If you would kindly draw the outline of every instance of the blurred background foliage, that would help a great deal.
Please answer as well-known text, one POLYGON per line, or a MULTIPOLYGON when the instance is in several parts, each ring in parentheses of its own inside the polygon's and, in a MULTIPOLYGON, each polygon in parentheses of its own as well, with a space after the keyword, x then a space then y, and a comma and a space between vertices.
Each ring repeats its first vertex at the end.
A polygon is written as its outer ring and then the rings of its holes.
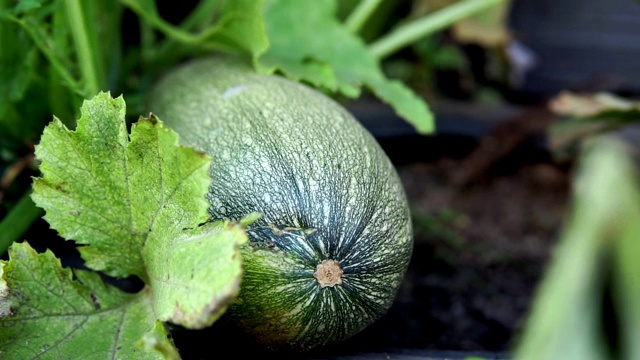
MULTIPOLYGON (((387 79, 398 79, 426 102, 441 98, 489 104, 512 103, 531 106, 545 100, 517 90, 535 60, 516 40, 507 20, 515 1, 441 0, 360 0, 322 1, 325 16, 314 19, 330 25, 333 35, 288 53, 286 41, 279 50, 275 36, 287 36, 288 27, 266 29, 262 1, 187 1, 178 6, 169 2, 138 0, 106 0, 86 1, 64 0, 0 0, 0 242, 4 248, 22 236, 42 213, 29 199, 31 179, 39 170, 32 154, 42 131, 54 114, 72 128, 81 102, 102 90, 125 94, 131 121, 142 113, 144 96, 155 79, 166 69, 188 58, 219 52, 242 54, 261 71, 274 71, 315 86, 341 100, 374 93, 390 102, 407 94, 397 88, 389 92, 387 79), (354 61, 318 53, 333 40, 347 47, 354 61), (359 64, 366 64, 367 72, 357 75, 359 64)), ((639 102, 610 92, 564 92, 551 99, 548 107, 556 117, 546 136, 551 153, 558 162, 575 162, 571 212, 524 326, 512 348, 515 359, 640 359, 640 252, 640 203, 637 166, 640 154, 635 136, 628 136, 630 126, 640 121, 639 102)), ((432 233, 447 240, 448 257, 455 253, 460 241, 446 227, 460 215, 444 212, 436 217, 416 216, 416 231, 432 233)), ((300 31, 290 35, 297 39, 322 34, 313 29, 312 33, 300 31)), ((427 117, 431 114, 413 103, 412 109, 427 117)), ((313 8, 311 1, 296 10, 304 15, 304 7, 313 8)), ((421 129, 429 129, 427 118, 421 129)))

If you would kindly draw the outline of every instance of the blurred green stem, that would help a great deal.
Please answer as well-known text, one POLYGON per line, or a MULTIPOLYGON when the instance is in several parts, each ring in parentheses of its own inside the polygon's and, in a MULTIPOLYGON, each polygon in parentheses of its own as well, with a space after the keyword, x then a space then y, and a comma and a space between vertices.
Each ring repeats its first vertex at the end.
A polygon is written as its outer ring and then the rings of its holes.
POLYGON ((121 3, 135 13, 152 27, 160 31, 170 39, 174 40, 189 46, 199 45, 218 30, 216 26, 212 26, 204 29, 200 32, 196 34, 191 33, 178 26, 175 26, 161 18, 157 13, 157 9, 155 9, 155 5, 151 3, 154 7, 153 9, 145 9, 139 1, 131 0, 121 0, 121 3))
POLYGON ((201 0, 193 11, 191 11, 187 17, 180 25, 181 28, 187 30, 192 30, 196 29, 201 30, 209 26, 212 22, 212 20, 217 13, 220 6, 220 2, 216 0, 201 0))
POLYGON ((382 59, 426 36, 446 28, 458 21, 465 18, 476 14, 507 1, 508 0, 464 0, 429 14, 399 27, 387 35, 379 39, 370 45, 370 52, 379 59, 382 59))
POLYGON ((356 8, 350 13, 349 17, 345 20, 345 25, 350 32, 354 33, 358 33, 361 28, 375 11, 378 7, 381 4, 382 0, 361 0, 358 4, 356 8))
POLYGON ((97 51, 95 51, 95 41, 91 41, 91 37, 95 37, 95 34, 90 34, 87 28, 87 23, 86 14, 82 8, 83 2, 75 0, 66 0, 65 3, 69 25, 77 54, 82 78, 84 82, 84 92, 86 99, 95 95, 101 90, 103 83, 97 57, 97 51))
POLYGON ((25 233, 31 224, 43 214, 43 210, 37 207, 36 206, 31 199, 31 191, 29 190, 0 222, 0 254, 5 253, 8 248, 14 241, 19 240, 21 236, 25 233))
POLYGON ((64 63, 51 48, 48 43, 45 35, 35 20, 30 18, 24 19, 19 19, 13 16, 7 16, 6 19, 14 22, 24 29, 33 41, 36 46, 58 74, 65 84, 74 92, 81 96, 85 95, 79 90, 78 82, 74 79, 69 70, 64 63))
MULTIPOLYGON (((196 31, 203 32, 208 28, 216 28, 212 26, 214 17, 219 14, 221 5, 220 1, 216 0, 201 0, 195 8, 188 15, 184 21, 180 23, 180 28, 186 31, 196 31)), ((163 46, 159 52, 166 54, 177 51, 176 47, 178 44, 174 39, 169 38, 164 41, 163 46)))

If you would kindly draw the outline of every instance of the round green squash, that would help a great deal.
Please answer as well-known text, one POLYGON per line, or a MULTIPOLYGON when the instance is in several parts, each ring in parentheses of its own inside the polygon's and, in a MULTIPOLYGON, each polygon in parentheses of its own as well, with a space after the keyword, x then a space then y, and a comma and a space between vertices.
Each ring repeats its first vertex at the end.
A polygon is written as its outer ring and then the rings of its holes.
POLYGON ((225 314, 259 342, 272 348, 306 349, 340 341, 360 331, 385 313, 392 303, 410 259, 413 244, 409 209, 402 185, 392 164, 372 136, 343 108, 325 95, 298 83, 273 75, 256 74, 249 65, 227 58, 208 58, 188 63, 164 77, 152 91, 149 109, 180 135, 182 142, 209 154, 213 159, 210 171, 212 182, 207 198, 211 204, 209 211, 212 219, 240 219, 250 212, 259 212, 263 217, 248 227, 249 243, 243 247, 244 272, 239 296, 225 314))

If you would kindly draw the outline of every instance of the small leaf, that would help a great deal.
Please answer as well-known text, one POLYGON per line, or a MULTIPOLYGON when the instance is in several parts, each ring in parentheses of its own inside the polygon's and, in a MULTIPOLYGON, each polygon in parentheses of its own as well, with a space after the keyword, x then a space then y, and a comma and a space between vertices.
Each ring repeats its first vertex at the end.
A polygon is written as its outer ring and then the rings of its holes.
POLYGON ((248 214, 243 218, 240 221, 240 225, 244 227, 247 227, 262 217, 262 214, 255 212, 248 214))
MULTIPOLYGON (((97 274, 84 271, 76 271, 73 275, 71 270, 62 268, 58 259, 49 251, 38 255, 27 243, 15 243, 9 251, 10 260, 3 263, 2 281, 6 282, 9 291, 7 296, 0 297, 0 307, 10 306, 12 315, 0 318, 0 348, 8 359, 29 359, 33 358, 54 359, 63 357, 75 359, 86 358, 158 359, 164 358, 160 354, 144 351, 138 345, 139 341, 156 326, 152 307, 148 296, 127 294, 104 284, 97 274), (78 280, 72 280, 75 273, 78 280)), ((166 336, 161 340, 163 347, 176 349, 166 336)))
POLYGON ((640 121, 640 102, 635 102, 607 93, 600 93, 584 95, 576 94, 568 91, 564 91, 550 101, 549 106, 551 111, 566 118, 552 125, 548 132, 548 140, 553 154, 556 160, 564 160, 573 158, 580 144, 586 139, 592 138, 599 134, 612 131, 631 123, 640 121))
POLYGON ((421 133, 433 132, 434 122, 433 117, 425 102, 400 82, 387 80, 381 70, 378 61, 368 50, 363 41, 345 28, 335 17, 336 2, 332 0, 310 1, 284 0, 268 0, 265 4, 265 24, 271 44, 268 50, 259 60, 262 70, 268 72, 279 68, 288 76, 296 80, 305 80, 316 86, 339 92, 349 97, 359 97, 362 86, 370 88, 375 94, 394 108, 397 113, 408 121, 421 133), (323 36, 317 36, 320 31, 323 36))
POLYGON ((636 102, 625 99, 609 93, 600 93, 585 95, 576 94, 568 91, 564 91, 554 98, 550 100, 549 107, 553 112, 559 115, 579 117, 582 118, 596 118, 601 119, 605 118, 619 120, 640 120, 640 102, 636 102))
POLYGON ((165 360, 179 360, 180 356, 177 350, 170 341, 167 340, 169 335, 165 326, 160 321, 156 321, 152 330, 144 335, 142 339, 139 343, 141 347, 149 351, 155 351, 161 354, 165 360))

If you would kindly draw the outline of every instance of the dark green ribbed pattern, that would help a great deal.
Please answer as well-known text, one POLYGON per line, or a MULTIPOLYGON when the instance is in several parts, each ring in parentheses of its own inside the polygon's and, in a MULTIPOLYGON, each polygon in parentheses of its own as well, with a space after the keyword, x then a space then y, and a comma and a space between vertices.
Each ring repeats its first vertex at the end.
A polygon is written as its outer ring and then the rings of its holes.
POLYGON ((235 319, 260 342, 273 347, 307 348, 339 341, 356 333, 382 315, 391 304, 410 258, 412 246, 410 216, 404 192, 393 166, 370 134, 344 109, 328 97, 299 84, 276 76, 258 75, 245 65, 226 59, 206 59, 191 63, 166 76, 153 91, 149 109, 180 134, 182 142, 210 154, 213 158, 211 173, 213 180, 208 197, 212 219, 238 219, 255 210, 264 216, 249 228, 250 242, 243 250, 245 272, 239 297, 229 309, 229 315, 235 319), (327 259, 337 260, 344 272, 342 285, 322 288, 313 276, 318 264, 327 259))

